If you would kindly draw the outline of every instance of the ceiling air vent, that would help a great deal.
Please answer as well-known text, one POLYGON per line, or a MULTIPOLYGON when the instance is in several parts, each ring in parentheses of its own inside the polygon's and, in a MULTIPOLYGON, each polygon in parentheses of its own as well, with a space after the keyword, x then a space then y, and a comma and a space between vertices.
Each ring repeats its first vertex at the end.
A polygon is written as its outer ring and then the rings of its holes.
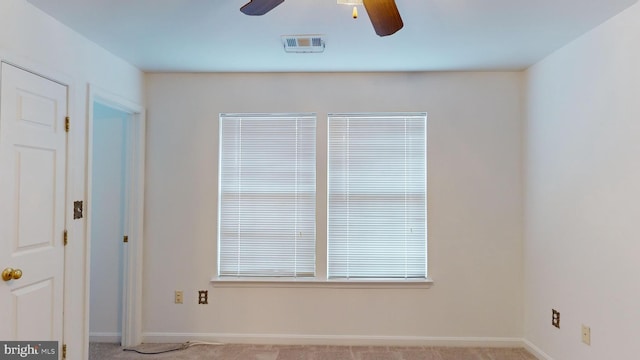
POLYGON ((325 48, 325 41, 322 35, 286 35, 282 37, 283 44, 285 52, 302 53, 316 53, 323 52, 325 48))

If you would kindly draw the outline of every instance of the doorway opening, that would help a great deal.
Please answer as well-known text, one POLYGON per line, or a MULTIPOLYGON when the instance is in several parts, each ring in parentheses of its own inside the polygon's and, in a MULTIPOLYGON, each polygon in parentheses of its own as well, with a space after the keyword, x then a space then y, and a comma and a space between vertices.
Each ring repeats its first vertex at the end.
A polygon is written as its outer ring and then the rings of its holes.
POLYGON ((90 320, 89 333, 91 342, 100 342, 121 343, 123 316, 124 253, 125 249, 124 236, 128 236, 126 229, 129 175, 128 170, 129 147, 130 135, 127 126, 133 115, 97 102, 93 105, 92 158, 92 184, 91 197, 92 201, 88 204, 91 208, 90 293, 90 320))
POLYGON ((87 255, 90 271, 87 299, 87 342, 102 342, 119 343, 123 346, 134 346, 141 343, 142 252, 144 161, 144 112, 142 107, 112 94, 90 87, 89 91, 87 215, 87 255))

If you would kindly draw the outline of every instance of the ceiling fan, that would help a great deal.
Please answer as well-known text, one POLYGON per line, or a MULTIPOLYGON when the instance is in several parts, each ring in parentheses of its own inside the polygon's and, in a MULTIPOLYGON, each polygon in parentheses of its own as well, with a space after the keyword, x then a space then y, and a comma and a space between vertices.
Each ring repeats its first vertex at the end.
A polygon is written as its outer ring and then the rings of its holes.
MULTIPOLYGON (((392 35, 403 27, 403 22, 400 15, 394 0, 363 0, 363 3, 377 35, 384 36, 392 35)), ((250 0, 250 2, 242 6, 240 10, 243 14, 254 16, 260 16, 265 14, 284 2, 284 0, 250 0)))

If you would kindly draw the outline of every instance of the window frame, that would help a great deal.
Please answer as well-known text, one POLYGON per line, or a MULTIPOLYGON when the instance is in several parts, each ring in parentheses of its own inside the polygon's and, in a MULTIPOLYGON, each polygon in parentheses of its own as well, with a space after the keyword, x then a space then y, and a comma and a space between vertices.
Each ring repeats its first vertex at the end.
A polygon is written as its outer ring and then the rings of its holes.
POLYGON ((318 116, 314 113, 284 113, 274 114, 252 113, 221 113, 218 118, 219 137, 218 152, 218 215, 217 219, 216 272, 220 279, 265 278, 315 278, 316 255, 315 232, 318 226, 315 222, 317 207, 316 164, 317 156, 315 142, 318 116), (306 161, 298 162, 298 150, 304 149, 305 133, 307 140, 313 138, 312 148, 314 157, 300 156, 301 159, 312 159, 312 164, 306 161), (273 248, 263 246, 263 237, 276 246, 280 245, 278 254, 293 251, 291 256, 280 257, 266 256, 264 252, 273 253, 273 248), (294 199, 294 204, 288 204, 283 208, 288 217, 279 211, 275 212, 278 216, 273 217, 274 212, 265 210, 281 205, 279 198, 294 199), (311 240, 299 241, 298 225, 305 225, 312 233, 311 240), (227 187, 222 183, 225 173, 229 178, 229 185, 237 185, 243 191, 238 191, 231 186, 227 196, 223 196, 227 187), (223 221, 224 199, 229 199, 230 213, 228 220, 223 221), (271 161, 275 159, 288 159, 292 154, 289 145, 295 148, 295 162, 271 161), (299 196, 313 199, 313 208, 306 206, 303 201, 298 205, 299 196), (233 234, 237 231, 238 236, 230 235, 229 242, 222 243, 222 233, 233 234), (263 146, 255 147, 251 141, 247 142, 244 136, 252 137, 263 146), (226 137, 224 133, 225 124, 223 120, 229 121, 230 134, 226 137), (308 254, 312 257, 298 257, 297 252, 298 245, 302 245, 301 255, 308 254), (302 222, 298 221, 298 209, 308 216, 301 216, 302 222), (231 157, 228 164, 224 160, 226 150, 231 157), (237 166, 238 162, 249 161, 249 166, 237 166), (300 177, 302 182, 298 182, 298 172, 312 176, 300 177), (267 173, 270 180, 265 188, 264 177, 267 173), (244 172, 260 175, 245 177, 244 172), (299 193, 298 186, 308 180, 299 193), (229 259, 229 263, 223 266, 222 259, 229 259), (258 236, 259 229, 269 229, 258 236), (254 198, 246 203, 244 198, 254 198), (288 222, 292 222, 294 226, 290 229, 288 222), (264 154, 280 154, 273 157, 264 154), (246 123, 257 125, 247 127, 246 123), (282 127, 274 127, 279 122, 282 127), (290 265, 282 267, 283 262, 290 265), (244 262, 239 259, 251 259, 244 262), (239 275, 243 273, 256 275, 239 275), (227 269, 223 275, 223 267, 227 269), (290 230, 283 233, 282 229, 290 230), (280 170, 273 171, 274 167, 280 170))
MULTIPOLYGON (((405 281, 426 279, 428 275, 428 268, 427 187, 427 114, 423 112, 396 112, 392 113, 328 113, 326 122, 330 127, 332 120, 336 122, 337 135, 343 134, 342 141, 339 136, 335 146, 347 146, 334 156, 331 155, 332 146, 331 142, 334 138, 329 127, 327 133, 328 143, 327 156, 327 200, 329 204, 327 210, 327 224, 328 228, 327 239, 327 272, 330 272, 331 207, 329 206, 334 195, 349 197, 351 196, 357 200, 336 201, 335 212, 353 215, 353 223, 366 218, 367 224, 372 220, 367 216, 381 216, 379 211, 371 212, 368 206, 382 206, 386 209, 394 208, 398 210, 398 203, 405 202, 399 209, 404 211, 404 221, 408 220, 407 210, 412 209, 424 213, 424 224, 416 223, 424 227, 424 237, 420 239, 412 235, 413 240, 408 243, 424 247, 421 262, 413 262, 422 266, 411 267, 416 273, 420 272, 420 276, 407 276, 406 267, 412 263, 406 259, 406 254, 404 261, 394 262, 386 259, 392 251, 386 239, 393 238, 397 240, 402 233, 390 233, 380 239, 379 234, 384 234, 385 229, 378 233, 378 241, 370 239, 379 246, 371 247, 368 241, 361 241, 362 237, 350 237, 347 232, 337 231, 343 241, 336 241, 338 245, 335 252, 338 259, 342 257, 344 261, 337 261, 333 279, 376 279, 363 275, 372 271, 375 262, 359 253, 344 248, 366 244, 364 253, 372 257, 376 253, 385 255, 379 260, 387 265, 386 272, 381 279, 385 281, 405 281), (375 161, 367 160, 371 153, 358 146, 353 147, 349 144, 351 140, 358 142, 364 147, 373 146, 368 149, 389 161, 389 154, 382 150, 389 148, 389 136, 397 133, 398 129, 404 131, 391 146, 391 150, 397 150, 399 144, 404 144, 404 175, 399 177, 404 180, 404 186, 396 187, 397 172, 384 172, 401 161, 392 161, 381 167, 377 156, 375 161), (424 157, 417 163, 420 167, 424 166, 424 170, 415 172, 416 176, 407 176, 407 165, 414 164, 411 156, 407 156, 407 149, 421 151, 424 157), (420 187, 421 191, 415 193, 425 201, 419 207, 407 207, 407 190, 413 187, 407 181, 420 187), (418 138, 424 141, 423 145, 407 147, 414 135, 407 133, 407 126, 418 125, 425 130, 418 138), (331 192, 331 170, 335 170, 347 178, 337 178, 335 192, 331 192), (389 271, 398 271, 398 265, 405 268, 404 276, 392 276, 389 271), (382 194, 380 190, 385 191, 389 201, 375 200, 382 194), (353 208, 357 208, 360 202, 360 210, 349 210, 349 202, 354 203, 353 208), (385 128, 377 127, 374 132, 370 130, 372 124, 389 127, 385 128), (359 270, 352 271, 360 276, 350 275, 349 266, 359 270), (331 159, 337 159, 336 167, 331 167, 331 159), (392 188, 403 191, 399 193, 388 192, 392 188), (362 164, 373 164, 373 167, 362 168, 362 164), (358 152, 361 160, 351 161, 351 157, 358 159, 358 152), (346 260, 353 255, 357 260, 346 260), (371 186, 375 187, 376 192, 371 192, 371 186), (362 127, 361 121, 365 121, 366 126, 362 127), (381 172, 368 173, 375 169, 381 172), (358 267, 359 262, 367 265, 358 267), (363 211, 368 214, 363 218, 363 211), (389 177, 395 179, 391 183, 389 177), (380 182, 383 177, 387 181, 380 182), (361 206, 368 203, 367 207, 361 206), (359 126, 361 131, 356 130, 359 126), (354 191, 349 189, 353 186, 354 191)), ((367 226, 352 226, 355 232, 369 232, 371 227, 367 226)), ((338 218, 336 228, 347 226, 351 221, 338 218)), ((378 221, 386 221, 386 215, 378 221)), ((398 226, 398 222, 392 222, 392 226, 398 226)), ((411 247, 405 242, 405 250, 411 247)), ((405 230, 405 236, 410 233, 405 230)), ((409 224, 405 222, 404 227, 409 224)))
MULTIPOLYGON (((251 115, 274 116, 312 114, 316 116, 316 250, 315 254, 316 264, 316 276, 304 278, 284 277, 221 277, 218 272, 219 268, 218 260, 219 254, 219 237, 216 238, 214 275, 209 279, 212 285, 219 288, 323 288, 376 289, 429 289, 435 284, 427 270, 425 278, 393 279, 360 278, 352 279, 341 278, 337 279, 328 278, 328 181, 329 173, 328 165, 329 147, 329 133, 328 128, 329 116, 344 115, 349 116, 360 115, 379 116, 390 115, 394 116, 423 114, 427 118, 427 112, 373 112, 371 113, 327 113, 322 117, 315 113, 242 113, 242 115, 251 115), (324 152, 318 151, 324 148, 324 152)), ((425 211, 426 221, 428 224, 428 186, 426 186, 426 198, 425 211)), ((428 121, 426 121, 425 136, 425 148, 428 148, 427 133, 428 121)), ((219 235, 220 220, 218 215, 216 230, 216 236, 219 235)), ((425 237, 426 247, 428 247, 428 235, 425 229, 425 237)), ((220 150, 220 144, 217 149, 219 162, 220 150)), ((238 115, 229 113, 222 113, 219 115, 238 115)), ((217 201, 218 211, 220 204, 220 197, 217 201)), ((428 254, 424 261, 428 264, 428 254)), ((428 149, 425 154, 428 159, 428 149)), ((429 182, 426 176, 424 181, 429 182)), ((220 163, 217 170, 220 171, 220 163)))

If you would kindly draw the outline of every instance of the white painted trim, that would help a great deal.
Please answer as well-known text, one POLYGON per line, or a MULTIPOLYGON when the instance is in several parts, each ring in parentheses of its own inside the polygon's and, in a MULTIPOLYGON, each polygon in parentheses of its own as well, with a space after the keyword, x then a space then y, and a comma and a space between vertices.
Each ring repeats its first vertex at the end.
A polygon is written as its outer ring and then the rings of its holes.
POLYGON ((273 288, 322 288, 355 289, 428 289, 432 287, 434 283, 430 278, 422 279, 395 280, 377 279, 362 280, 364 279, 350 280, 343 279, 337 280, 324 280, 316 278, 273 278, 265 277, 261 278, 251 277, 218 277, 210 280, 214 287, 225 288, 256 288, 260 287, 273 288))
MULTIPOLYGON (((93 106, 95 102, 123 111, 131 116, 131 121, 128 128, 130 139, 127 149, 131 153, 132 157, 127 165, 130 183, 130 187, 127 192, 133 195, 128 197, 127 216, 126 224, 129 243, 125 250, 123 296, 123 313, 121 342, 123 346, 135 346, 140 344, 142 340, 142 272, 144 192, 145 146, 146 121, 145 110, 141 105, 89 84, 88 88, 87 121, 87 184, 86 188, 87 208, 87 219, 91 219, 92 190, 93 124, 93 106)), ((86 232, 87 244, 85 256, 87 264, 87 269, 90 269, 91 240, 91 221, 87 221, 86 232)), ((85 314, 88 323, 89 313, 89 287, 87 279, 87 289, 85 293, 85 314)))
POLYGON ((90 332, 89 335, 89 341, 95 343, 117 343, 119 344, 121 340, 121 333, 103 332, 90 332))
POLYGON ((477 337, 436 337, 402 336, 334 335, 308 335, 286 334, 243 334, 221 333, 175 333, 147 332, 143 334, 143 343, 182 343, 188 341, 203 341, 217 343, 298 345, 352 345, 357 346, 361 345, 378 346, 434 346, 467 347, 524 347, 523 339, 517 338, 477 337))
POLYGON ((523 343, 525 348, 526 349, 540 360, 552 360, 554 359, 539 348, 536 345, 525 339, 523 339, 523 343))

